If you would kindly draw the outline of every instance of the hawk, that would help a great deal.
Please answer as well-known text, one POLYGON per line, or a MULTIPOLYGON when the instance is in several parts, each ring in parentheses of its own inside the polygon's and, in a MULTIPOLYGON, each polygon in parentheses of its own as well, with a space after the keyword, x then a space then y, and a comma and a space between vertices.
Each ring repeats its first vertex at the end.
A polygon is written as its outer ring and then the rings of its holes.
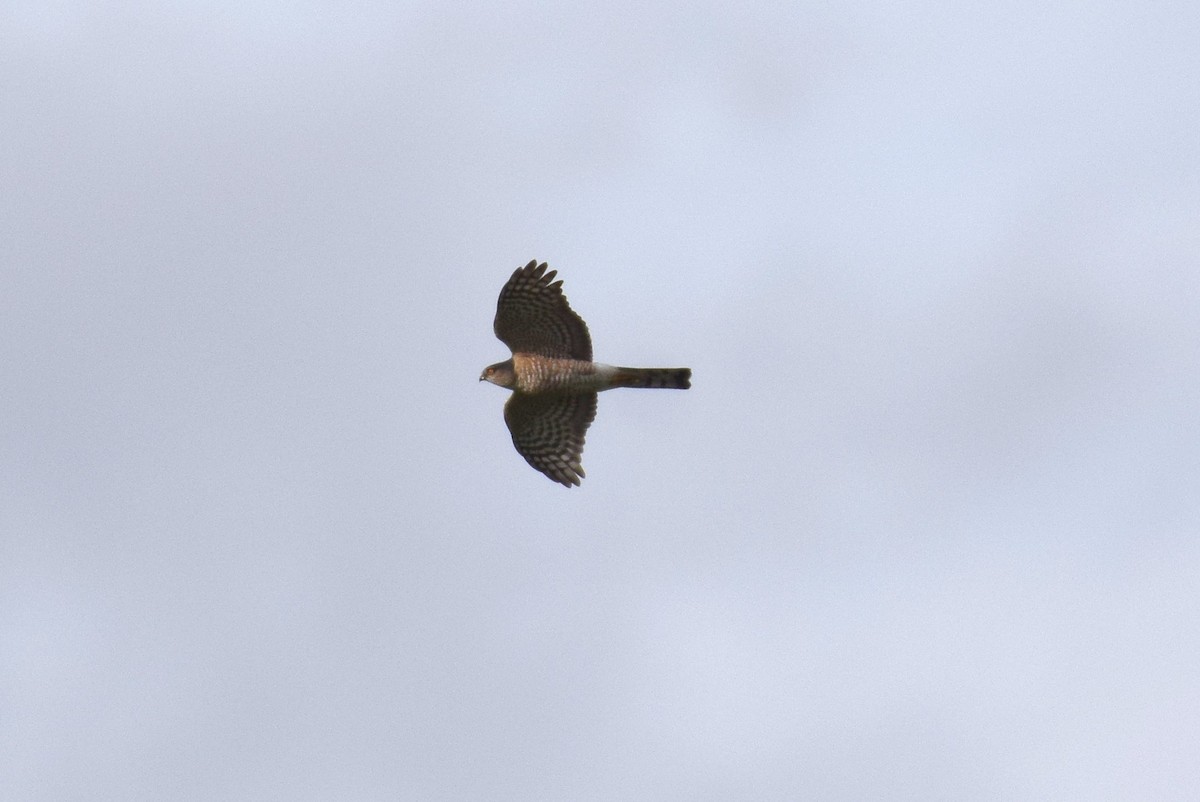
POLYGON ((687 368, 653 369, 618 367, 592 361, 592 345, 586 324, 569 306, 555 272, 534 260, 514 272, 499 294, 493 332, 512 351, 512 358, 486 367, 479 379, 513 390, 503 411, 515 448, 531 466, 565 487, 578 486, 585 474, 580 461, 587 429, 595 416, 598 392, 618 387, 689 389, 691 370, 687 368))

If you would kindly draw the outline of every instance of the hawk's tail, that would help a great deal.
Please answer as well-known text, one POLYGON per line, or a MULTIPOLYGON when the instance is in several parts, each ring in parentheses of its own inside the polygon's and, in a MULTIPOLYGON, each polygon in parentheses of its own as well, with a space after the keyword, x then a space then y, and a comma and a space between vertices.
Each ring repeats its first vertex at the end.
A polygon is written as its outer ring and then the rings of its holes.
POLYGON ((687 368, 638 368, 618 367, 613 378, 613 386, 620 387, 686 389, 690 388, 691 369, 687 368))

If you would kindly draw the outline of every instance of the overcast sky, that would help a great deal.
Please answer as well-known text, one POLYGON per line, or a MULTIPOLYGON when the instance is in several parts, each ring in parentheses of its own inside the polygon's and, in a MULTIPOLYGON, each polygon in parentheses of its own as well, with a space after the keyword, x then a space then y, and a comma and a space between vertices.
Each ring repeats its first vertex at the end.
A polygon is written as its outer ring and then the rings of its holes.
POLYGON ((294 3, 96 4, 17 0, 0 7, 0 785, 10 800, 1195 799, 1200 777, 1200 10, 1195 2, 584 4, 294 3), (513 449, 501 415, 506 391, 477 381, 481 367, 509 355, 490 330, 497 293, 511 271, 533 258, 550 261, 606 363, 693 368, 692 390, 606 392, 587 440, 584 486, 567 491, 529 468, 513 449))

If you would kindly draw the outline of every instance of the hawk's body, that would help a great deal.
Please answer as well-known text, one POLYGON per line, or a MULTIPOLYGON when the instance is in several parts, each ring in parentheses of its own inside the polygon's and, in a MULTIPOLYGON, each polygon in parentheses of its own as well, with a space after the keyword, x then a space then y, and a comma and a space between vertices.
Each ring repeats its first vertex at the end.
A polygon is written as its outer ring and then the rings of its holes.
POLYGON ((514 352, 511 359, 487 367, 480 379, 514 390, 505 407, 505 419, 517 450, 533 467, 565 486, 578 485, 584 474, 580 461, 585 433, 596 412, 596 393, 617 387, 635 387, 687 389, 690 385, 690 368, 650 369, 617 367, 593 362, 590 337, 585 322, 569 307, 553 271, 546 272, 547 264, 534 261, 515 271, 500 293, 494 325, 495 334, 514 352))

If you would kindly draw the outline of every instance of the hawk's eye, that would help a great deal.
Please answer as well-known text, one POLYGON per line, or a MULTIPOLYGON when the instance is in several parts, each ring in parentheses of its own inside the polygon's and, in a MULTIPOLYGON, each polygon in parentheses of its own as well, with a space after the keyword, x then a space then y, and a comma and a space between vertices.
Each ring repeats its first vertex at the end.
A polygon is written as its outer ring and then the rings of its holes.
POLYGON ((494 375, 495 370, 491 367, 488 367, 486 371, 487 375, 492 376, 490 375, 494 375))

